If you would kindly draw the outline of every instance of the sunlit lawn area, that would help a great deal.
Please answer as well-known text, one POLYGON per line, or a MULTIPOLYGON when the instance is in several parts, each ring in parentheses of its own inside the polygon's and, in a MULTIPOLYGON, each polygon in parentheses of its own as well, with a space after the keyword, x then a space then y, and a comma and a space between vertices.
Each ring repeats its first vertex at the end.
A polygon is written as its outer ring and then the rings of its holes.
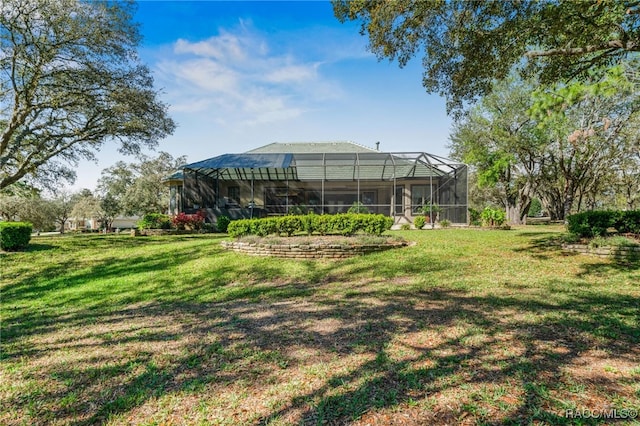
POLYGON ((0 425, 32 424, 165 424, 275 424, 610 424, 615 420, 566 418, 566 410, 618 410, 640 408, 640 266, 622 265, 582 255, 563 254, 559 246, 560 227, 529 227, 509 231, 447 230, 395 232, 417 244, 404 248, 341 261, 302 261, 250 257, 223 250, 217 235, 150 237, 84 235, 34 238, 28 252, 0 254, 2 323, 0 373, 0 425))

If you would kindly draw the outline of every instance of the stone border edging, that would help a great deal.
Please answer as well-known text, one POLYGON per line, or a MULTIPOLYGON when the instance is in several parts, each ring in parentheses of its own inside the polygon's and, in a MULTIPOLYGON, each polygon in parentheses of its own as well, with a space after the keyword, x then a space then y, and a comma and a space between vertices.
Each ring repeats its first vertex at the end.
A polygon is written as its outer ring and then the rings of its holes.
POLYGON ((363 244, 315 243, 286 243, 280 244, 258 243, 249 243, 237 241, 221 241, 222 247, 241 253, 257 256, 269 256, 285 258, 310 259, 341 259, 394 248, 407 246, 407 242, 399 242, 383 244, 363 244))
POLYGON ((602 258, 612 258, 620 260, 633 259, 640 259, 640 247, 630 246, 610 246, 593 248, 586 244, 562 244, 562 251, 585 254, 602 258))

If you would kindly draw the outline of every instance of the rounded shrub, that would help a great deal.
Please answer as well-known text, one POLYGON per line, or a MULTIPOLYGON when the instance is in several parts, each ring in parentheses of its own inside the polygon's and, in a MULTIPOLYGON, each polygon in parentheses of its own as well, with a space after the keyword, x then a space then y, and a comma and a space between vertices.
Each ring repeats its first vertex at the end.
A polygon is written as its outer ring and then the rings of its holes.
POLYGON ((590 238, 598 236, 606 236, 608 228, 613 227, 617 215, 616 212, 610 211, 586 211, 567 216, 567 227, 568 231, 581 237, 590 238))
POLYGON ((229 217, 222 215, 217 218, 216 225, 217 231, 220 232, 226 233, 231 220, 229 217))
POLYGON ((613 225, 619 233, 627 233, 640 234, 640 210, 630 210, 628 211, 622 211, 616 212, 613 225))
POLYGON ((426 222, 424 216, 418 216, 414 218, 414 225, 416 229, 422 229, 424 226, 426 222))
POLYGON ((31 223, 21 222, 0 222, 0 249, 9 251, 10 250, 17 250, 25 248, 28 246, 33 228, 31 223))
POLYGON ((172 224, 171 217, 165 214, 155 213, 150 213, 144 215, 142 219, 136 224, 140 230, 149 229, 170 229, 172 224))

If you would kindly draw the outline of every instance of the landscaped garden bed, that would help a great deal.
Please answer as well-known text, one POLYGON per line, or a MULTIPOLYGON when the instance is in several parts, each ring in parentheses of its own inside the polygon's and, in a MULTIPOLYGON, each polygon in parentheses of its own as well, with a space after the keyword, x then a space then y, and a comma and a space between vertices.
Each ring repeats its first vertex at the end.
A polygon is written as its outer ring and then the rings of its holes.
POLYGON ((611 258, 617 261, 628 262, 637 262, 640 258, 640 211, 586 211, 568 217, 569 241, 561 246, 565 252, 575 252, 605 258, 611 258))

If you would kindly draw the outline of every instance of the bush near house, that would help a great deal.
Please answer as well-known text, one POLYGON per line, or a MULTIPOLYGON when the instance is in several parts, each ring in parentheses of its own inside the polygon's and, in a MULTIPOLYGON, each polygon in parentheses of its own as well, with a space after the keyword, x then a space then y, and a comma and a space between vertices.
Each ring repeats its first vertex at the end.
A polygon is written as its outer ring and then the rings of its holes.
POLYGON ((624 233, 640 233, 640 210, 628 211, 614 211, 609 210, 605 211, 586 211, 567 216, 567 227, 569 232, 583 238, 591 238, 601 236, 606 236, 609 228, 614 228, 617 232, 624 233))
POLYGON ((392 227, 393 220, 389 217, 383 215, 363 214, 347 214, 325 215, 285 216, 274 218, 250 219, 244 219, 231 222, 226 230, 230 236, 235 237, 250 235, 264 236, 274 234, 291 236, 299 233, 327 235, 331 234, 350 235, 360 232, 373 235, 379 235, 392 227))
POLYGON ((201 230, 205 222, 205 215, 199 212, 194 214, 179 213, 171 219, 171 222, 174 227, 179 230, 183 230, 187 229, 192 230, 201 230))
POLYGON ((488 226, 493 227, 502 226, 506 221, 506 215, 505 211, 501 209, 497 209, 489 207, 486 207, 480 214, 483 226, 488 226))
POLYGON ((9 251, 10 250, 18 250, 27 247, 31 238, 32 228, 32 224, 24 222, 0 222, 0 249, 9 251))
POLYGON ((140 230, 151 229, 171 229, 171 217, 165 214, 155 213, 151 213, 149 214, 145 214, 141 220, 136 224, 140 230))
POLYGON ((228 226, 231 221, 230 217, 224 216, 219 216, 217 219, 216 224, 216 228, 218 232, 222 232, 226 234, 228 226))

